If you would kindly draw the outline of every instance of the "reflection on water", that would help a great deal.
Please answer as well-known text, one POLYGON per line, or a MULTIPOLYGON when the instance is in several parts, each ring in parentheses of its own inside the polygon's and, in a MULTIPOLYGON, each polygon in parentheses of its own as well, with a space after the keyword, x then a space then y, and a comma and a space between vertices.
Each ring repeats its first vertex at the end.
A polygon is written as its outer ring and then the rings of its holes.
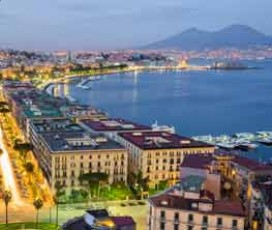
MULTIPOLYGON (((135 74, 131 73, 127 74, 118 74, 105 77, 102 80, 92 83, 92 90, 83 90, 71 84, 70 92, 71 96, 77 99, 82 103, 96 106, 105 110, 112 116, 117 117, 122 117, 136 121, 144 124, 151 125, 156 119, 161 124, 174 125, 179 133, 190 136, 212 134, 212 135, 231 134, 238 132, 253 132, 261 130, 272 130, 271 116, 272 112, 272 62, 257 63, 264 68, 260 70, 215 72, 217 71, 189 72, 143 72, 135 74)), ((258 157, 262 154, 271 152, 269 148, 261 148, 262 153, 258 153, 258 157)))

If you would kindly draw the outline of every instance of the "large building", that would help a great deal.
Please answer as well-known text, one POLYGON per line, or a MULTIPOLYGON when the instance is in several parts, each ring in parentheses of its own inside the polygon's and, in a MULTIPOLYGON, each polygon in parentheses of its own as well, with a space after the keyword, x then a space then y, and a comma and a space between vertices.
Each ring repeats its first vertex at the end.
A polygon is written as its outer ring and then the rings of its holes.
POLYGON ((166 230, 170 229, 179 230, 232 230, 234 229, 239 230, 244 230, 245 222, 245 211, 240 201, 236 200, 230 200, 224 199, 220 200, 216 200, 212 191, 207 190, 205 183, 206 178, 199 176, 191 176, 182 179, 180 183, 164 193, 149 198, 149 202, 150 206, 149 211, 149 230, 166 230))
POLYGON ((57 181, 68 189, 77 189, 82 187, 79 176, 86 173, 94 173, 99 172, 108 174, 110 184, 118 182, 126 183, 127 179, 127 170, 128 154, 127 150, 118 143, 102 135, 96 135, 88 133, 79 126, 67 119, 59 119, 51 120, 37 120, 33 121, 30 127, 31 132, 31 142, 34 146, 34 152, 39 163, 53 190, 57 181))
POLYGON ((160 181, 167 181, 171 184, 174 184, 180 177, 179 169, 184 157, 189 154, 212 154, 214 151, 214 146, 188 138, 165 132, 147 132, 127 132, 119 133, 117 140, 120 143, 129 151, 129 172, 142 172, 143 177, 148 179, 151 187, 158 185, 160 181))

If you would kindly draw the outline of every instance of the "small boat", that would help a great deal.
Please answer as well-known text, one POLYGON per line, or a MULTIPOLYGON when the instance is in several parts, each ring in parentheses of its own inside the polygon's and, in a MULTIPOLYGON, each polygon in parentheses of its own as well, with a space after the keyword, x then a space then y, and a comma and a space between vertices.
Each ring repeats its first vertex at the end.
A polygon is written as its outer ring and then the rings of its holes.
POLYGON ((258 142, 264 145, 271 146, 272 144, 272 138, 265 138, 257 140, 258 142))
POLYGON ((235 148, 237 146, 235 144, 226 142, 220 142, 216 144, 218 145, 217 146, 224 149, 230 150, 235 148))
POLYGON ((173 126, 162 125, 158 125, 158 124, 157 120, 151 127, 153 131, 159 131, 168 132, 174 134, 175 134, 175 127, 173 126))
POLYGON ((259 146, 258 145, 250 142, 240 142, 242 143, 238 143, 237 146, 238 149, 245 150, 255 149, 259 146))

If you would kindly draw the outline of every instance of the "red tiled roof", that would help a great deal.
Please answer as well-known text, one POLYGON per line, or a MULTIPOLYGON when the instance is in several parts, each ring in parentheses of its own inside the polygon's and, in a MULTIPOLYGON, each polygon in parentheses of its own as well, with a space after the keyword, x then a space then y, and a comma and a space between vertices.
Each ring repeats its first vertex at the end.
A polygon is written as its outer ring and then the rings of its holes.
POLYGON ((266 164, 260 163, 256 161, 249 159, 245 157, 238 156, 234 156, 236 157, 231 161, 233 162, 252 171, 259 171, 268 170, 272 172, 272 166, 266 164))
POLYGON ((224 215, 239 216, 244 217, 245 213, 242 204, 238 201, 213 201, 205 199, 187 199, 181 196, 162 194, 164 195, 156 196, 149 198, 150 203, 154 206, 163 208, 163 207, 172 209, 181 210, 193 211, 210 214, 219 214, 224 215), (198 209, 198 208, 199 207, 192 205, 196 203, 206 203, 213 204, 213 209, 210 211, 205 211, 205 212, 198 209))
POLYGON ((151 130, 151 128, 147 126, 139 124, 129 121, 119 118, 115 119, 107 119, 99 121, 95 121, 87 119, 82 121, 83 125, 84 124, 93 130, 102 132, 105 131, 138 131, 151 130), (110 125, 109 123, 111 122, 116 122, 116 124, 114 125, 110 125), (109 125, 106 124, 108 123, 109 125))
POLYGON ((208 169, 210 164, 212 163, 213 157, 211 154, 190 154, 185 156, 183 161, 181 165, 181 167, 187 168, 202 169, 208 169))
POLYGON ((241 203, 242 202, 236 201, 227 201, 224 200, 220 201, 215 201, 213 211, 214 213, 221 214, 231 215, 238 216, 244 216, 245 214, 243 207, 241 203))
POLYGON ((157 131, 155 132, 143 132, 135 133, 120 133, 119 136, 123 138, 139 148, 146 150, 151 149, 168 149, 189 148, 196 148, 209 147, 213 147, 213 145, 210 145, 206 143, 198 141, 196 141, 187 137, 180 136, 175 134, 168 133, 166 132, 157 131))

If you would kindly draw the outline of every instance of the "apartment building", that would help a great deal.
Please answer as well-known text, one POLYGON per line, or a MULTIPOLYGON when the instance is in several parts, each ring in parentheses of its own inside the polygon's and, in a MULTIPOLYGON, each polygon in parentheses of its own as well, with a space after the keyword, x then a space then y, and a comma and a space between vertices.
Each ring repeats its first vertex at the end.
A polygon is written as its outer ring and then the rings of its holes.
POLYGON ((196 176, 191 176, 182 179, 179 185, 174 186, 173 188, 162 194, 156 195, 150 198, 149 199, 149 218, 148 222, 150 230, 166 230, 170 229, 179 230, 232 230, 234 229, 239 230, 244 230, 245 220, 245 211, 241 203, 242 202, 224 199, 216 201, 214 194, 210 191, 206 190, 204 177, 196 176))
POLYGON ((171 184, 174 184, 180 177, 180 165, 182 162, 185 155, 192 154, 210 154, 214 152, 214 146, 185 137, 177 136, 179 135, 163 132, 145 131, 147 132, 127 132, 119 133, 117 140, 120 143, 129 151, 129 168, 130 172, 136 172, 141 171, 144 178, 149 178, 149 186, 154 187, 159 184, 160 181, 167 181, 171 184))
POLYGON ((102 135, 95 135, 87 133, 86 131, 76 124, 67 119, 59 119, 55 120, 46 120, 34 121, 31 125, 31 142, 34 146, 34 152, 37 159, 53 191, 56 182, 60 182, 68 190, 81 188, 82 186, 79 180, 79 175, 87 173, 97 173, 95 172, 107 173, 109 177, 109 183, 121 182, 126 183, 127 179, 128 157, 128 151, 118 143, 102 135))

